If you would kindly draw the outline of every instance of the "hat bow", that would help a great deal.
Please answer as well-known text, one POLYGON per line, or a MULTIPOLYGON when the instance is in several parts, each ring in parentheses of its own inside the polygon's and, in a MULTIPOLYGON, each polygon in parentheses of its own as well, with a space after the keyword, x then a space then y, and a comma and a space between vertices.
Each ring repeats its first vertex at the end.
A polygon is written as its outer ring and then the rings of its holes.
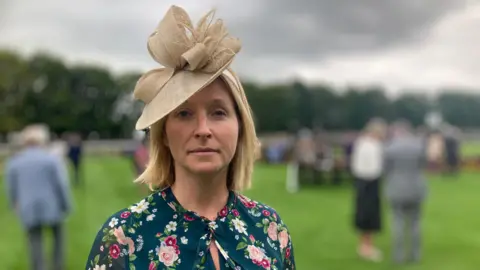
POLYGON ((163 66, 163 68, 153 69, 144 74, 138 81, 134 91, 134 97, 148 104, 159 92, 166 83, 179 71, 210 73, 215 73, 231 61, 236 54, 240 51, 241 45, 239 40, 230 36, 221 19, 213 22, 214 9, 201 18, 196 27, 194 28, 188 14, 181 8, 177 6, 172 6, 158 25, 154 33, 150 35, 147 45, 148 50, 152 58, 157 62, 163 66))

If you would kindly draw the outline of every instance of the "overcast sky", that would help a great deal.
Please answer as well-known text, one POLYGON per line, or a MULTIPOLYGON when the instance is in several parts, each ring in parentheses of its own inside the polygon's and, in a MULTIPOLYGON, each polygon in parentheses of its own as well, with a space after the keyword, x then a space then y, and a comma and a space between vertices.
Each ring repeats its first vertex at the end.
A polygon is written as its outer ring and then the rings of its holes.
POLYGON ((454 0, 281 0, 180 0, 176 1, 156 0, 92 0, 72 1, 50 0, 0 0, 0 47, 13 48, 26 54, 41 50, 48 50, 73 62, 84 61, 100 63, 119 73, 128 70, 147 70, 156 67, 156 63, 150 58, 146 49, 146 40, 172 3, 184 7, 195 21, 213 7, 217 7, 217 16, 224 20, 231 34, 241 39, 243 44, 242 50, 237 57, 234 67, 241 76, 263 82, 301 78, 310 82, 321 81, 343 86, 349 84, 380 84, 386 86, 391 93, 397 93, 402 89, 420 89, 432 92, 441 87, 457 86, 480 89, 480 1, 454 0))

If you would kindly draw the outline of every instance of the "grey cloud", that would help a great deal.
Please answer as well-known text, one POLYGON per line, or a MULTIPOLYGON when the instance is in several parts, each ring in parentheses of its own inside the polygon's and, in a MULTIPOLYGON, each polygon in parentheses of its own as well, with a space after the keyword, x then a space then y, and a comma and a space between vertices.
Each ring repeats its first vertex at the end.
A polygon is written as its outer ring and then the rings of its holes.
POLYGON ((321 1, 305 0, 264 0, 263 7, 269 7, 264 9, 253 18, 246 20, 236 20, 230 30, 241 37, 249 54, 266 56, 287 55, 294 57, 309 57, 326 55, 330 53, 347 52, 355 51, 356 52, 376 50, 420 39, 432 24, 448 13, 464 5, 460 0, 426 0, 422 1, 414 0, 366 0, 360 1, 354 0, 321 1))
MULTIPOLYGON (((293 0, 264 0, 260 3, 254 0, 245 0, 240 4, 225 2, 219 5, 218 16, 224 19, 231 33, 241 38, 243 45, 242 54, 243 62, 253 66, 257 58, 283 58, 307 61, 317 61, 323 57, 338 53, 355 53, 379 50, 422 39, 430 26, 448 13, 462 6, 462 1, 458 0, 381 0, 339 0, 333 1, 293 0)), ((84 39, 73 36, 68 39, 72 46, 88 49, 102 50, 109 54, 121 56, 136 55, 146 61, 150 60, 145 49, 146 39, 166 10, 167 6, 152 5, 150 10, 145 4, 132 10, 126 4, 106 14, 93 12, 85 17, 65 15, 57 20, 62 22, 66 28, 75 28, 75 34, 81 33, 84 39)), ((210 8, 206 5, 195 12, 206 12, 210 8)), ((192 16, 194 20, 199 16, 192 16)))
MULTIPOLYGON (((305 60, 334 53, 344 53, 376 50, 408 42, 421 38, 431 24, 446 14, 463 5, 462 0, 361 0, 337 0, 333 1, 297 0, 243 0, 242 2, 232 1, 218 2, 219 14, 226 22, 230 32, 243 40, 245 57, 300 57, 305 60)), ((20 24, 22 19, 31 23, 34 19, 36 24, 48 23, 62 29, 66 36, 61 42, 66 46, 77 49, 102 51, 112 55, 132 55, 144 53, 146 39, 166 10, 169 4, 160 4, 156 1, 146 1, 133 5, 128 1, 113 2, 109 1, 86 1, 73 4, 62 1, 49 0, 47 5, 43 2, 30 2, 29 8, 24 8, 23 14, 14 14, 20 24)), ((206 3, 204 7, 195 6, 195 13, 202 9, 206 12, 209 7, 206 3)), ((191 8, 185 7, 190 13, 191 8)))
MULTIPOLYGON (((291 66, 301 63, 317 61, 323 57, 339 54, 368 52, 385 49, 421 39, 432 24, 463 5, 463 0, 276 0, 245 0, 239 1, 209 0, 200 5, 198 1, 179 0, 177 4, 184 7, 196 19, 216 3, 218 8, 218 17, 223 18, 230 32, 241 39, 243 44, 242 52, 236 64, 240 73, 246 76, 272 78, 288 74, 291 66)), ((6 0, 10 5, 7 21, 10 32, 22 37, 30 35, 29 39, 21 40, 22 43, 34 43, 42 39, 54 39, 56 48, 71 54, 92 52, 96 55, 102 54, 120 61, 133 58, 137 63, 142 62, 147 66, 153 62, 147 53, 146 46, 147 37, 157 24, 170 4, 166 1, 150 0, 137 1, 134 5, 131 1, 104 1, 88 0, 77 2, 54 0, 36 1, 30 0, 6 0)), ((0 10, 5 2, 0 0, 0 10)), ((0 36, 5 33, 0 27, 0 36)))
POLYGON ((139 53, 138 44, 144 45, 146 38, 148 29, 153 29, 155 25, 145 15, 149 10, 145 8, 142 9, 134 5, 125 5, 125 2, 116 3, 113 9, 111 3, 101 3, 94 4, 90 2, 72 5, 58 3, 60 6, 54 6, 50 0, 50 5, 43 5, 40 1, 37 7, 34 2, 29 8, 22 7, 20 12, 14 15, 14 21, 9 23, 19 28, 17 32, 27 32, 34 36, 38 39, 42 34, 48 39, 49 33, 54 32, 63 37, 58 40, 58 46, 68 48, 74 53, 77 51, 94 51, 112 55, 124 54, 129 55, 139 53), (144 16, 141 13, 143 10, 144 16))

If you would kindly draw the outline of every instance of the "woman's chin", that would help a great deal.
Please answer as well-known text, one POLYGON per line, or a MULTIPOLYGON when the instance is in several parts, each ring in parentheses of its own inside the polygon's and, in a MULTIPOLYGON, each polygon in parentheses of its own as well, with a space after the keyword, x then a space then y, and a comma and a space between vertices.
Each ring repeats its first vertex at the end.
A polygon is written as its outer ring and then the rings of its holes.
POLYGON ((209 174, 214 174, 219 172, 220 171, 222 166, 221 166, 218 164, 207 162, 199 162, 195 164, 191 164, 190 168, 189 168, 191 172, 198 174, 204 175, 209 174))

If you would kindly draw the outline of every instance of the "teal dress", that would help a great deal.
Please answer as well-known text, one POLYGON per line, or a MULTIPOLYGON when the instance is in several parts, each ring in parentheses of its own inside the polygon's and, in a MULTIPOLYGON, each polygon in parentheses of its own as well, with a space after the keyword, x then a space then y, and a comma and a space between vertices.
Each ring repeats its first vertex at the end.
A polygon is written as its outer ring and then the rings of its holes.
POLYGON ((209 246, 213 243, 219 249, 220 269, 265 269, 278 270, 295 269, 294 254, 290 235, 286 226, 274 209, 264 204, 259 203, 235 192, 230 192, 227 204, 218 214, 216 220, 211 221, 183 208, 176 199, 170 187, 155 192, 136 204, 114 214, 107 220, 98 233, 91 249, 86 266, 88 270, 121 269, 139 270, 168 269, 188 270, 197 269, 215 269, 209 246))

